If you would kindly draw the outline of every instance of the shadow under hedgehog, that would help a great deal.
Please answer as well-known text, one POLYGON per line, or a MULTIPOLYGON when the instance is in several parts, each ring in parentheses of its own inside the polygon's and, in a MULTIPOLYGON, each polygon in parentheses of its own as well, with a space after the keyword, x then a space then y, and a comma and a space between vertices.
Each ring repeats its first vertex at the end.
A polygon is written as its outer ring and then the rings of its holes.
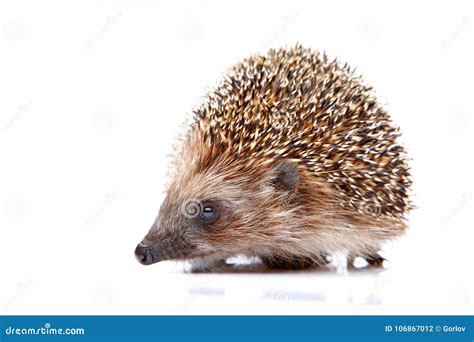
POLYGON ((336 252, 346 252, 350 260, 357 256, 365 257, 373 266, 384 261, 377 253, 383 242, 401 235, 406 228, 406 214, 412 207, 409 199, 410 177, 404 149, 397 141, 400 133, 374 95, 371 87, 365 86, 349 67, 316 52, 298 45, 289 49, 270 50, 266 55, 254 55, 229 69, 218 86, 206 96, 204 101, 194 112, 194 118, 182 135, 173 157, 166 198, 152 227, 134 252, 138 260, 146 265, 165 260, 186 260, 208 263, 219 262, 237 254, 260 258, 270 268, 301 269, 326 263, 326 256, 336 252))

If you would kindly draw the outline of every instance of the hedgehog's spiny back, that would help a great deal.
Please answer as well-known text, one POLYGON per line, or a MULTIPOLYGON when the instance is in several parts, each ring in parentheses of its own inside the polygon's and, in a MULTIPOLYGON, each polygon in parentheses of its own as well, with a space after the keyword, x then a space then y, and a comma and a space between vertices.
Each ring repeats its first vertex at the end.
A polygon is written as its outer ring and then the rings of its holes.
POLYGON ((304 165, 317 176, 324 178, 340 195, 341 205, 363 210, 370 205, 382 214, 400 218, 410 207, 407 194, 410 184, 408 168, 404 160, 404 150, 396 141, 399 134, 386 113, 378 104, 369 87, 364 86, 346 65, 342 66, 335 61, 331 62, 316 52, 297 46, 292 49, 271 50, 266 56, 256 55, 233 67, 218 87, 207 97, 207 101, 196 112, 196 120, 202 137, 213 149, 232 150, 236 159, 289 159, 304 165))

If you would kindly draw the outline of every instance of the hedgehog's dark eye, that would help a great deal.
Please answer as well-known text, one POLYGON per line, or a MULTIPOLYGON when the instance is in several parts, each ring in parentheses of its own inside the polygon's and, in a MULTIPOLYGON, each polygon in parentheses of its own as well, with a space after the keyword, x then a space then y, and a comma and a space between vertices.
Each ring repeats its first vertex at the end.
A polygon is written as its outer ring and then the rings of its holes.
POLYGON ((217 219, 218 213, 218 211, 216 207, 211 205, 205 204, 207 205, 204 205, 202 210, 199 216, 201 217, 199 218, 207 223, 209 223, 217 219))

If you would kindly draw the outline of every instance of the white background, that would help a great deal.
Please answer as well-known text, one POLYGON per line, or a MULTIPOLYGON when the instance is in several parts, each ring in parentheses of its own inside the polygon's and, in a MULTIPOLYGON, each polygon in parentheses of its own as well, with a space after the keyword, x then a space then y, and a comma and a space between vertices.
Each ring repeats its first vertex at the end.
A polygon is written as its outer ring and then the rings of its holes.
POLYGON ((472 2, 436 2, 322 1, 183 1, 120 0, 91 2, 1 1, 0 12, 0 314, 103 314, 263 313, 274 314, 474 314, 473 262, 473 111, 474 11, 472 2), (410 217, 410 229, 406 237, 387 245, 384 251, 392 266, 387 271, 349 273, 339 270, 287 273, 188 274, 179 265, 167 262, 144 268, 135 259, 132 251, 151 226, 163 197, 167 157, 180 125, 195 103, 229 66, 253 52, 265 52, 269 47, 291 46, 298 42, 348 62, 371 84, 403 132, 403 139, 412 159, 414 201, 418 208, 410 217))

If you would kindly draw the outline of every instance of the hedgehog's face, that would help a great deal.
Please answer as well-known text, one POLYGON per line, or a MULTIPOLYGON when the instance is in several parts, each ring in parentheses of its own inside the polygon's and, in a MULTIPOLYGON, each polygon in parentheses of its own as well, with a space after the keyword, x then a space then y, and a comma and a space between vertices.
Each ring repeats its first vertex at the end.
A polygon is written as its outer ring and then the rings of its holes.
MULTIPOLYGON (((147 265, 164 260, 214 259, 221 260, 236 254, 261 255, 265 248, 269 248, 269 242, 276 239, 275 224, 282 224, 291 218, 282 216, 281 205, 291 206, 294 201, 299 179, 298 168, 292 163, 285 162, 270 166, 262 167, 259 171, 249 172, 245 170, 236 174, 234 168, 229 174, 228 170, 212 168, 191 176, 181 176, 173 181, 168 190, 167 196, 160 209, 159 214, 152 227, 144 239, 137 247, 135 254, 140 262, 147 265)), ((291 209, 285 208, 287 213, 291 213, 291 209)))

